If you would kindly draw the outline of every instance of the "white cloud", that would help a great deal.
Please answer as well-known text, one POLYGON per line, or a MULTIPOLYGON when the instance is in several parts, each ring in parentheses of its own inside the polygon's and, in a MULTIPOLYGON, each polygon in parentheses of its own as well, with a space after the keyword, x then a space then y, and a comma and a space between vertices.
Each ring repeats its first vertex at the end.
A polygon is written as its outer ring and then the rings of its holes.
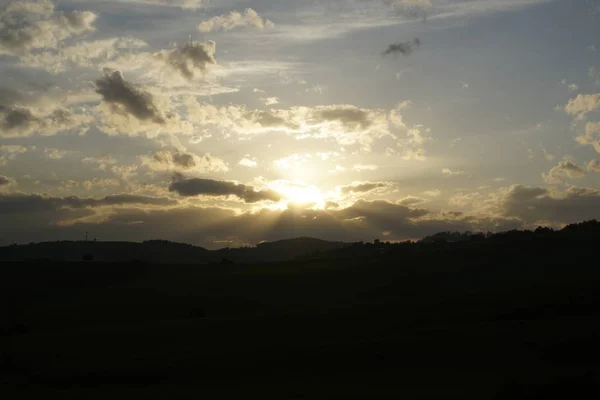
POLYGON ((375 165, 367 165, 357 164, 352 167, 353 171, 358 172, 370 171, 374 171, 379 169, 379 167, 375 165))
POLYGON ((68 152, 68 151, 60 149, 52 148, 45 148, 44 150, 44 154, 45 154, 47 158, 54 160, 59 160, 64 158, 68 152))
MULTIPOLYGON (((371 151, 373 142, 386 137, 397 139, 399 132, 406 131, 406 127, 396 117, 397 112, 389 113, 383 110, 359 108, 351 105, 335 105, 312 107, 294 107, 285 109, 251 110, 239 105, 233 105, 218 107, 208 104, 199 104, 195 97, 187 97, 184 101, 188 109, 190 121, 200 125, 211 125, 216 126, 225 131, 244 135, 251 134, 259 134, 276 131, 284 132, 299 139, 332 139, 343 146, 357 145, 364 151, 371 151)), ((416 127, 407 132, 406 138, 398 139, 399 146, 413 149, 422 145, 426 139, 421 134, 420 127, 416 127)))
POLYGON ((233 11, 228 14, 217 16, 202 22, 197 27, 198 31, 205 33, 217 31, 228 31, 236 28, 245 27, 252 27, 261 30, 267 28, 273 28, 274 24, 270 20, 264 19, 255 11, 249 7, 243 14, 236 11, 233 11))
POLYGON ((9 161, 13 160, 20 154, 26 153, 28 151, 26 147, 19 145, 0 145, 0 166, 4 166, 8 164, 9 161))
POLYGON ((600 161, 598 160, 591 160, 588 164, 587 166, 587 170, 591 172, 596 172, 600 173, 600 161))
POLYGON ((108 166, 113 165, 118 163, 118 160, 113 157, 109 155, 101 157, 87 157, 82 159, 82 163, 87 164, 95 164, 97 169, 99 170, 103 170, 103 171, 107 170, 108 166))
POLYGON ((596 151, 600 153, 600 122, 587 122, 585 130, 585 135, 577 137, 576 140, 579 143, 585 145, 592 145, 596 151))
POLYGON ((256 168, 258 164, 255 160, 248 158, 242 158, 238 163, 238 165, 244 166, 250 168, 256 168))
POLYGON ((149 45, 142 40, 130 37, 121 37, 92 41, 84 41, 68 46, 62 46, 55 50, 50 50, 26 54, 20 58, 20 63, 28 67, 44 69, 54 74, 63 73, 74 67, 83 67, 88 68, 101 69, 110 62, 131 53, 135 50, 144 48, 149 45))
POLYGON ((570 83, 565 79, 564 78, 561 82, 562 85, 567 86, 568 90, 572 92, 579 90, 579 86, 578 85, 574 83, 570 83))
POLYGON ((267 97, 265 98, 261 98, 261 100, 266 106, 278 104, 280 102, 278 97, 267 97))
POLYGON ((431 190, 423 192, 420 194, 422 195, 430 197, 437 197, 441 196, 442 192, 438 189, 433 189, 435 190, 431 190))
POLYGON ((549 184, 557 184, 561 183, 562 179, 566 178, 575 179, 581 178, 585 176, 585 169, 579 166, 573 162, 569 160, 564 160, 560 162, 547 173, 543 173, 542 176, 544 181, 549 184))
POLYGON ((576 98, 570 99, 568 103, 565 107, 565 111, 569 114, 573 116, 579 116, 586 113, 594 111, 600 108, 600 93, 596 94, 579 94, 576 98))
POLYGON ((17 0, 10 3, 0 11, 0 54, 23 55, 35 49, 57 48, 65 39, 95 31, 94 23, 98 15, 88 11, 73 11, 67 12, 57 11, 51 1, 47 0, 30 1, 26 0, 17 0))
POLYGON ((446 176, 455 176, 466 175, 468 174, 464 171, 460 170, 452 170, 448 168, 443 168, 442 170, 442 174, 446 176))
POLYGON ((151 156, 141 156, 142 165, 147 167, 154 171, 177 172, 195 172, 199 173, 216 172, 227 172, 229 169, 224 161, 218 158, 212 156, 208 153, 202 156, 191 153, 186 153, 178 151, 162 150, 156 152, 151 156))

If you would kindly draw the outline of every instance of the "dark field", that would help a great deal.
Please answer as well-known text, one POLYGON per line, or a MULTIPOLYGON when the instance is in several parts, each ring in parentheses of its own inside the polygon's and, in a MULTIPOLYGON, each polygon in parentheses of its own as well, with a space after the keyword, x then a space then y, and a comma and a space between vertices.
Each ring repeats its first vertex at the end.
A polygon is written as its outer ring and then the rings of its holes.
POLYGON ((566 244, 551 242, 487 249, 455 251, 446 246, 429 246, 426 251, 405 253, 400 250, 381 256, 322 259, 268 264, 180 266, 173 265, 78 263, 0 264, 0 280, 2 289, 1 364, 3 399, 56 395, 63 399, 180 398, 271 398, 275 399, 376 397, 489 399, 550 398, 598 398, 594 388, 600 381, 599 357, 600 271, 593 257, 597 253, 595 241, 576 241, 566 244))

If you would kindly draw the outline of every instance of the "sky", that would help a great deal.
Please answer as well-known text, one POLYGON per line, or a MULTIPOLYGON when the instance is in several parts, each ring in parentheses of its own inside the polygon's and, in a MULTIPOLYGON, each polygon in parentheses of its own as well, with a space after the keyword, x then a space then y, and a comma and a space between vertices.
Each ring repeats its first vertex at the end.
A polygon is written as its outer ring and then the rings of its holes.
POLYGON ((0 0, 0 244, 83 239, 85 234, 102 241, 165 239, 212 248, 233 247, 304 236, 340 241, 392 241, 415 240, 440 231, 500 231, 548 226, 555 228, 600 216, 600 0, 98 0, 0 0))

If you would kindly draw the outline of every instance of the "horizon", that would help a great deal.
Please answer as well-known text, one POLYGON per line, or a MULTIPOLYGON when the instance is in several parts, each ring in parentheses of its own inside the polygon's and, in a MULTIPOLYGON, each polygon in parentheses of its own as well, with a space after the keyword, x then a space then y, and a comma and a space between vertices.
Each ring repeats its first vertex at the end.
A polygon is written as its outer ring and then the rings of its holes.
POLYGON ((210 249, 243 246, 305 237, 337 242, 418 240, 440 232, 499 232, 543 226, 559 229, 569 224, 600 218, 600 0, 322 0, 312 3, 266 0, 109 0, 98 2, 79 0, 0 0, 0 119, 0 246, 34 242, 74 241, 87 231, 116 242, 172 241, 210 249))
POLYGON ((190 246, 210 251, 215 251, 243 249, 255 249, 260 247, 260 245, 301 240, 311 240, 333 244, 343 244, 347 245, 360 244, 383 244, 387 245, 404 244, 408 243, 413 244, 418 244, 427 239, 444 234, 455 234, 472 236, 485 235, 486 240, 491 232, 492 235, 515 232, 526 233, 524 232, 537 233, 537 229, 550 229, 552 233, 560 232, 569 227, 585 224, 598 223, 595 219, 572 223, 560 229, 555 229, 551 227, 541 225, 534 229, 513 229, 506 231, 488 232, 480 231, 442 231, 417 239, 395 240, 388 241, 377 238, 370 240, 363 240, 355 242, 334 241, 315 237, 293 237, 280 239, 272 241, 264 241, 253 244, 243 244, 233 247, 219 247, 207 248, 189 243, 172 241, 164 239, 149 239, 142 241, 120 241, 88 239, 78 240, 63 240, 59 239, 51 241, 20 243, 13 243, 9 245, 0 245, 0 248, 4 247, 23 246, 45 244, 62 243, 66 242, 71 243, 116 243, 139 244, 146 244, 150 242, 165 242, 169 244, 190 246))

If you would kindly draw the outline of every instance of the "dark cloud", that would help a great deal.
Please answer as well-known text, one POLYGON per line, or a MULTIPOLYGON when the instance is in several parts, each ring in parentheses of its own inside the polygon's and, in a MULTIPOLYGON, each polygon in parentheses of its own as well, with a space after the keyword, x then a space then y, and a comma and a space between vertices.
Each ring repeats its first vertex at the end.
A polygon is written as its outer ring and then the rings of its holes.
POLYGON ((159 198, 143 196, 124 194, 107 196, 101 199, 87 198, 81 198, 76 196, 62 197, 52 197, 47 195, 37 194, 14 193, 8 194, 0 195, 0 214, 16 214, 36 212, 53 211, 65 208, 77 209, 90 207, 117 206, 131 204, 157 206, 164 206, 177 205, 176 201, 166 198, 159 198))
POLYGON ((38 119, 33 115, 29 109, 23 108, 11 108, 3 106, 0 106, 0 116, 2 116, 2 129, 9 131, 18 130, 25 127, 29 126, 31 124, 38 122, 38 119))
POLYGON ((20 137, 29 136, 34 134, 45 135, 53 135, 59 132, 75 128, 90 120, 86 115, 74 115, 69 111, 62 109, 56 109, 49 114, 40 116, 34 115, 30 109, 24 107, 0 105, 0 137, 20 137))
MULTIPOLYGON (((85 208, 77 209, 61 206, 58 210, 48 206, 45 212, 37 212, 34 218, 26 213, 6 212, 2 217, 4 223, 0 225, 0 239, 5 243, 63 239, 80 239, 82 231, 90 231, 101 240, 125 240, 136 241, 159 238, 191 243, 207 247, 222 247, 221 240, 232 240, 234 245, 276 240, 303 236, 349 242, 379 238, 390 240, 416 239, 442 231, 488 230, 509 229, 520 226, 520 221, 509 218, 490 219, 436 214, 424 209, 417 209, 385 201, 370 201, 361 200, 348 207, 340 209, 319 210, 295 207, 284 210, 273 210, 267 209, 239 214, 227 208, 190 206, 145 208, 134 206, 113 208, 108 212, 101 208, 85 208)), ((5 209, 0 202, 0 209, 5 209)), ((38 204, 34 209, 41 209, 38 204)))
POLYGON ((176 192, 180 195, 186 197, 191 197, 200 195, 217 197, 224 196, 235 196, 243 200, 247 203, 253 203, 261 201, 277 201, 281 200, 281 196, 276 192, 269 190, 257 190, 250 186, 239 184, 232 182, 209 179, 202 179, 198 178, 186 179, 179 174, 176 174, 169 188, 170 192, 176 192))
POLYGON ((338 121, 345 127, 349 129, 356 129, 360 127, 362 130, 369 128, 373 123, 370 113, 366 110, 365 110, 350 106, 331 106, 329 107, 324 107, 313 112, 313 118, 325 121, 338 121))
POLYGON ((331 201, 327 201, 325 207, 325 209, 336 209, 340 207, 339 203, 331 201))
POLYGON ((545 189, 518 185, 513 185, 501 200, 501 207, 503 215, 510 217, 516 217, 531 224, 537 221, 551 221, 557 223, 569 223, 592 219, 600 219, 600 190, 596 189, 576 187, 570 187, 563 193, 554 194, 545 189))
POLYGON ((428 200, 422 198, 411 196, 409 196, 395 202, 398 204, 406 206, 414 206, 420 204, 426 203, 427 201, 428 200))
POLYGON ((414 51, 419 48, 421 44, 420 40, 417 38, 412 41, 395 43, 389 45, 387 49, 382 52, 382 56, 395 55, 400 54, 405 56, 409 56, 414 51))
POLYGON ((201 74, 205 72, 208 65, 216 64, 215 53, 216 45, 214 41, 201 42, 195 41, 190 41, 184 45, 165 52, 161 54, 166 58, 166 62, 186 79, 191 80, 195 78, 198 73, 201 74))
POLYGON ((289 119, 289 116, 285 116, 279 115, 277 111, 273 110, 253 110, 245 113, 244 115, 245 119, 258 124, 266 128, 275 128, 282 127, 290 129, 298 129, 299 125, 289 119))
POLYGON ((359 193, 365 193, 380 188, 384 188, 388 187, 388 183, 380 182, 373 183, 369 182, 364 183, 360 183, 341 187, 340 190, 342 194, 359 193))
POLYGON ((0 186, 7 186, 12 184, 13 182, 13 180, 1 175, 0 176, 0 186))
POLYGON ((153 155, 154 160, 162 164, 168 164, 173 163, 174 165, 183 169, 188 169, 196 167, 196 162, 194 156, 191 154, 176 152, 172 153, 168 151, 159 151, 153 155))
POLYGON ((96 81, 96 92, 101 95, 104 101, 114 106, 113 110, 119 112, 123 111, 132 115, 141 120, 149 120, 159 124, 164 124, 166 121, 160 109, 156 106, 152 95, 133 84, 124 80, 123 74, 119 71, 104 69, 104 76, 96 81))
POLYGON ((192 168, 196 166, 196 163, 194 159, 193 155, 184 153, 175 153, 171 156, 173 157, 173 162, 174 164, 183 168, 186 169, 192 168))
POLYGON ((193 169, 199 172, 223 172, 228 170, 227 165, 220 159, 212 156, 208 153, 200 156, 194 154, 181 152, 176 150, 161 150, 154 153, 152 157, 143 156, 142 160, 145 165, 154 170, 161 171, 188 171, 193 169))

